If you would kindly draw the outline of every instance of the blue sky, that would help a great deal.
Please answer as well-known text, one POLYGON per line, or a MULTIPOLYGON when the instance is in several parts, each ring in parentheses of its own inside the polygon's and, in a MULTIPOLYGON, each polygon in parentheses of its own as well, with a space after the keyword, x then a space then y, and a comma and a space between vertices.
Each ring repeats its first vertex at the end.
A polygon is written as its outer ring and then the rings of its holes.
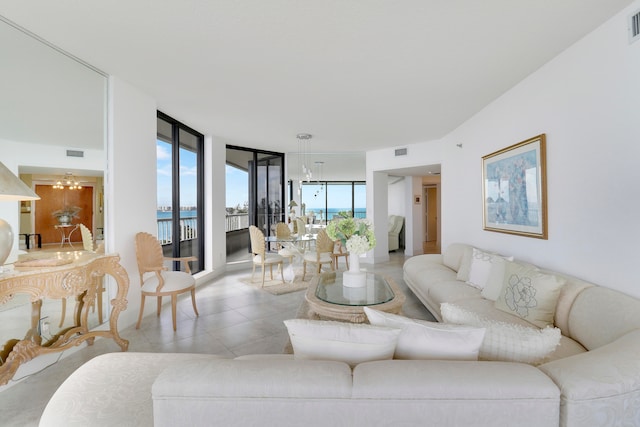
MULTIPOLYGON (((196 158, 196 154, 188 150, 180 149, 180 156, 181 163, 180 170, 180 184, 181 206, 196 206, 197 171, 196 158)), ((170 144, 157 140, 157 175, 158 179, 157 196, 157 200, 158 206, 171 206, 171 190, 172 186, 171 181, 171 171, 172 173, 170 144)))
POLYGON ((232 166, 226 165, 226 207, 235 207, 238 205, 243 206, 248 200, 248 173, 232 166))

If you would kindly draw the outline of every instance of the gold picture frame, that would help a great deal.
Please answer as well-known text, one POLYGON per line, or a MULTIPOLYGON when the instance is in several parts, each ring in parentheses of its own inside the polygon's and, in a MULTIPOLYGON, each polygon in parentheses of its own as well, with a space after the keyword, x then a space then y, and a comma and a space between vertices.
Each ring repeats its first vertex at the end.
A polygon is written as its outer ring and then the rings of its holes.
POLYGON ((518 235, 548 240, 546 174, 546 134, 542 134, 482 157, 483 177, 483 220, 484 230, 518 235))

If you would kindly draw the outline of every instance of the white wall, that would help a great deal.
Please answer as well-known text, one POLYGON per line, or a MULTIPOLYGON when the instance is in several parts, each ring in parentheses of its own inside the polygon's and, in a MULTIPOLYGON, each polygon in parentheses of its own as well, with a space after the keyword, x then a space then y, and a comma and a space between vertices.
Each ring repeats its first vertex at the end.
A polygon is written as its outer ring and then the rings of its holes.
MULTIPOLYGON (((155 100, 117 77, 111 77, 109 82, 110 90, 108 165, 105 183, 105 201, 107 223, 105 228, 107 252, 117 252, 121 258, 120 264, 127 270, 130 281, 127 309, 119 316, 119 328, 123 328, 136 322, 141 298, 134 239, 137 232, 144 231, 155 235, 157 231, 156 218, 156 173, 156 135, 157 129, 155 100)), ((155 301, 147 301, 147 313, 156 307, 155 301)))
POLYGON ((640 201, 636 187, 640 181, 640 169, 637 163, 640 153, 640 109, 637 104, 640 94, 640 42, 628 45, 626 16, 640 7, 639 0, 537 71, 446 137, 441 148, 428 142, 422 148, 432 150, 435 158, 442 148, 442 248, 453 242, 462 241, 530 261, 542 266, 574 275, 640 297, 640 291, 633 266, 637 260, 640 231, 638 224, 640 201), (549 238, 544 240, 486 231, 482 229, 481 157, 541 133, 547 135, 547 163, 549 238))
MULTIPOLYGON (((497 251, 640 297, 640 291, 633 267, 638 255, 640 198, 636 187, 640 181, 640 125, 640 42, 628 45, 627 16, 640 7, 640 1, 637 1, 544 66, 440 141, 423 143, 411 148, 421 153, 420 164, 442 163, 442 247, 458 241, 497 251), (482 230, 482 182, 481 160, 482 156, 542 133, 547 135, 547 166, 549 239, 542 240, 482 230)), ((367 153, 367 170, 379 171, 408 165, 410 158, 392 159, 393 148, 367 153)))
POLYGON ((398 181, 390 183, 388 186, 388 215, 394 215, 405 216, 405 207, 406 193, 405 188, 406 184, 405 182, 407 178, 402 177, 398 181))

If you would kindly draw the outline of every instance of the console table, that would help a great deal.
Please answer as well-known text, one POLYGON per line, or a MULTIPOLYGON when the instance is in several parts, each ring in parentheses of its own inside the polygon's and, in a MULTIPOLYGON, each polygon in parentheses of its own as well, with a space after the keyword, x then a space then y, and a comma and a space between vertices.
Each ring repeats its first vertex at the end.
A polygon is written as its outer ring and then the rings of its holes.
MULTIPOLYGON (((127 351, 129 342, 118 335, 117 322, 120 312, 126 309, 129 280, 126 271, 119 263, 120 257, 116 254, 99 254, 79 251, 66 253, 41 252, 22 255, 16 263, 14 269, 0 274, 0 305, 9 303, 16 294, 25 294, 29 296, 31 307, 30 327, 23 339, 14 339, 0 343, 0 385, 4 385, 14 376, 20 365, 41 355, 63 351, 87 341, 91 345, 96 337, 112 338, 123 351, 127 351), (77 300, 77 308, 73 326, 63 329, 44 343, 39 329, 42 303, 43 298, 61 299, 74 296, 77 300), (97 292, 102 292, 101 278, 106 275, 113 277, 117 285, 116 297, 111 300, 112 309, 107 330, 89 330, 88 323, 89 310, 96 300, 97 292)), ((7 337, 0 337, 4 341, 7 337)))

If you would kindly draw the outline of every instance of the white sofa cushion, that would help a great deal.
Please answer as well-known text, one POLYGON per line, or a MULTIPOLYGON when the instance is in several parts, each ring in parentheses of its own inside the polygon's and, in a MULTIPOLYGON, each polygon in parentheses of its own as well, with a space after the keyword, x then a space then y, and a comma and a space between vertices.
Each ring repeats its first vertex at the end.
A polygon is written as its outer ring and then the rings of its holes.
POLYGON ((296 359, 311 359, 343 361, 353 366, 364 361, 392 359, 401 330, 362 324, 356 324, 333 321, 324 321, 301 319, 292 319, 284 321, 288 331, 296 359))
POLYGON ((546 274, 535 268, 514 262, 506 262, 503 288, 495 303, 496 308, 518 316, 541 328, 553 324, 556 304, 562 287, 566 281, 565 279, 551 274, 546 274))
POLYGON ((509 261, 513 261, 513 257, 505 257, 477 249, 478 248, 473 248, 468 278, 465 282, 468 284, 482 290, 486 285, 489 280, 493 264, 499 259, 504 259, 509 261))
POLYGON ((394 358, 399 359, 417 359, 464 360, 477 360, 480 346, 484 340, 485 328, 445 324, 414 319, 365 307, 364 310, 370 323, 374 325, 401 329, 395 351, 394 358))
POLYGON ((488 360, 509 361, 536 364, 544 361, 545 357, 554 352, 560 341, 561 333, 558 328, 547 328, 541 329, 503 322, 484 319, 480 317, 475 313, 452 304, 445 303, 440 306, 444 322, 487 328, 484 340, 480 347, 479 356, 480 360, 488 360))

